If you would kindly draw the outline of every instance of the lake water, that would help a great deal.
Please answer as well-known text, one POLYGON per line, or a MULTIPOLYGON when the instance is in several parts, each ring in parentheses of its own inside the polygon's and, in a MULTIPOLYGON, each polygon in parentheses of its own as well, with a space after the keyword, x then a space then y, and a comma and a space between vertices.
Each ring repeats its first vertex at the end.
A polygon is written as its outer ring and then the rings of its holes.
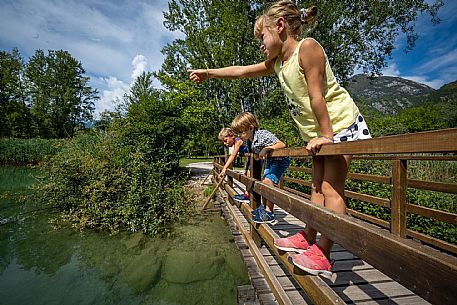
POLYGON ((77 231, 66 226, 58 225, 53 221, 56 215, 49 210, 32 211, 44 207, 22 199, 30 192, 28 188, 33 181, 29 169, 2 167, 0 171, 0 304, 6 305, 61 304, 154 304, 162 305, 223 304, 236 304, 236 286, 248 284, 247 272, 225 221, 217 215, 198 216, 185 225, 179 225, 168 238, 152 238, 139 233, 133 234, 121 233, 113 236, 105 232, 77 231))

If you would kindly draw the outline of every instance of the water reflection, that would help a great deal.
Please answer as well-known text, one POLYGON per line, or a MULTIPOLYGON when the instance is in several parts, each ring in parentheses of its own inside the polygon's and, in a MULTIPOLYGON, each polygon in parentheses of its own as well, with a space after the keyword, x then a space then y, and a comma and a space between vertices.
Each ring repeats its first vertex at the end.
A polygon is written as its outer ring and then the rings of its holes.
MULTIPOLYGON (((104 232, 80 232, 64 227, 55 230, 48 222, 52 214, 47 210, 16 218, 0 226, 0 304, 168 304, 236 304, 236 286, 246 284, 248 280, 246 270, 228 228, 223 220, 217 215, 200 217, 176 228, 171 237, 165 239, 151 238, 139 233, 135 234, 120 234, 112 236, 104 232)), ((7 201, 4 196, 0 198, 0 216, 8 218, 24 208, 10 197, 7 201)))

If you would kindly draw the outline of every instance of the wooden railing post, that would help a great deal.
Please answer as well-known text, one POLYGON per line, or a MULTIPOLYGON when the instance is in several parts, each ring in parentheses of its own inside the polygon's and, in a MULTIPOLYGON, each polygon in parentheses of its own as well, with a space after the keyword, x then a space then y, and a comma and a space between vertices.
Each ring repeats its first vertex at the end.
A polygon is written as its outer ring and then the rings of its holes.
MULTIPOLYGON (((250 159, 251 172, 251 177, 257 180, 261 180, 261 163, 259 160, 255 160, 253 156, 253 154, 251 154, 250 159)), ((255 193, 253 189, 249 190, 248 190, 250 194, 250 205, 252 209, 256 209, 261 203, 261 198, 260 194, 256 193, 255 193)), ((257 231, 254 226, 255 226, 254 223, 251 223, 251 235, 254 241, 259 248, 261 245, 261 239, 260 235, 257 231)))
POLYGON ((407 178, 407 160, 392 160, 392 189, 391 212, 391 233, 398 235, 402 237, 406 237, 406 200, 407 178))
MULTIPOLYGON (((226 164, 230 156, 229 155, 229 149, 226 148, 228 147, 224 147, 225 156, 224 161, 224 165, 226 164)), ((227 175, 227 184, 231 187, 233 187, 233 178, 227 175)), ((233 163, 235 163, 236 158, 229 167, 228 169, 233 169, 233 163)), ((225 177, 224 178, 225 180, 225 177)))

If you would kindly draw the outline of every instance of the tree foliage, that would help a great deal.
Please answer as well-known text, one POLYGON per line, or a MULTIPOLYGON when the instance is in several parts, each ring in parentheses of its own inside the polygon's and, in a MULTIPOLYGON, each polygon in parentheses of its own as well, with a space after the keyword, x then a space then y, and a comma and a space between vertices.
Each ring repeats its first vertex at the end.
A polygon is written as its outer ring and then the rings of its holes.
POLYGON ((217 152, 220 145, 218 139, 213 135, 218 133, 220 129, 220 126, 214 124, 218 119, 217 111, 214 107, 214 105, 203 101, 196 101, 183 109, 182 119, 184 124, 186 124, 188 132, 188 136, 185 142, 184 149, 188 157, 200 155, 207 155, 211 152, 217 152))
POLYGON ((10 52, 0 51, 0 137, 17 137, 28 138, 32 137, 51 138, 60 138, 72 136, 76 129, 91 119, 94 108, 94 102, 99 98, 97 90, 92 89, 88 84, 89 78, 84 75, 85 71, 80 62, 75 59, 67 52, 62 50, 56 51, 49 50, 47 55, 41 50, 37 50, 26 64, 16 48, 10 52))
POLYGON ((17 49, 13 49, 10 53, 4 51, 0 51, 0 137, 26 137, 31 135, 30 120, 30 112, 26 102, 26 95, 24 82, 22 77, 24 69, 24 62, 17 49))
MULTIPOLYGON (((176 221, 184 217, 189 209, 178 174, 179 160, 186 132, 178 110, 179 104, 154 89, 149 94, 141 95, 128 107, 126 117, 113 115, 105 117, 106 123, 89 131, 77 133, 60 152, 47 163, 49 174, 40 187, 40 192, 51 204, 61 208, 77 227, 86 228, 99 228, 117 231, 123 229, 154 234, 164 233, 176 221)), ((132 98, 136 89, 132 87, 126 98, 132 98)))
POLYGON ((153 81, 153 74, 150 72, 144 72, 137 77, 130 91, 130 93, 125 95, 124 99, 127 107, 131 106, 133 104, 154 94, 153 81))
MULTIPOLYGON (((432 16, 432 22, 438 22, 437 12, 443 3, 439 0, 429 5, 427 1, 408 0, 404 1, 338 1, 320 0, 316 2, 305 1, 299 2, 299 7, 318 6, 320 11, 317 26, 303 34, 316 38, 324 47, 336 75, 343 82, 351 75, 356 68, 363 68, 366 72, 379 73, 386 65, 386 61, 394 48, 395 39, 402 33, 406 34, 408 43, 407 49, 413 48, 417 37, 414 28, 414 23, 419 14, 427 12, 432 16)), ((188 76, 184 72, 189 68, 219 67, 233 65, 243 65, 255 63, 263 60, 258 49, 258 43, 253 35, 253 25, 256 19, 271 2, 267 1, 218 0, 214 1, 204 0, 171 0, 169 4, 168 12, 165 12, 165 27, 172 31, 180 31, 185 35, 185 39, 178 39, 169 44, 163 50, 166 58, 158 77, 167 88, 174 88, 169 79, 185 80, 188 76)), ((226 125, 235 114, 242 110, 250 110, 264 114, 273 115, 266 108, 275 103, 284 104, 284 98, 275 95, 266 97, 268 92, 273 92, 279 88, 275 77, 262 79, 229 81, 213 80, 201 85, 205 99, 211 101, 222 113, 221 122, 226 125)))
POLYGON ((182 122, 179 111, 177 109, 179 105, 174 101, 169 99, 169 95, 162 95, 159 91, 154 91, 151 95, 143 97, 136 103, 130 106, 126 117, 119 132, 123 139, 123 145, 129 147, 128 151, 140 151, 145 154, 150 162, 156 164, 157 170, 166 176, 170 176, 178 171, 180 154, 186 133, 185 126, 182 122))
POLYGON ((421 106, 405 109, 396 116, 379 116, 371 118, 368 122, 372 135, 376 137, 383 136, 417 132, 441 129, 450 127, 442 114, 441 115, 439 106, 433 105, 428 105, 426 106, 421 106))
POLYGON ((432 1, 400 0, 388 1, 367 1, 363 0, 347 1, 338 1, 320 0, 316 2, 303 2, 304 7, 311 4, 317 5, 321 13, 318 17, 318 25, 308 34, 317 39, 323 45, 335 74, 344 83, 353 73, 355 68, 362 68, 365 73, 380 74, 381 70, 386 66, 386 62, 395 47, 395 41, 401 33, 406 35, 407 43, 406 50, 412 50, 418 37, 414 28, 416 20, 420 14, 425 13, 430 14, 432 25, 440 21, 437 15, 438 10, 444 3, 440 0, 432 1))
POLYGON ((98 92, 88 85, 89 78, 84 75, 85 71, 80 63, 67 52, 62 50, 56 51, 49 50, 47 55, 41 50, 37 50, 28 63, 25 72, 25 77, 29 84, 30 103, 31 111, 37 131, 37 135, 42 137, 55 138, 67 137, 73 135, 76 127, 91 119, 94 108, 94 100, 98 99, 98 92))
MULTIPOLYGON (((166 58, 158 75, 159 79, 166 88, 172 90, 180 90, 174 85, 173 80, 186 81, 188 77, 187 68, 218 67, 232 65, 243 65, 255 63, 262 59, 258 42, 254 39, 252 27, 256 17, 260 11, 260 7, 256 9, 256 1, 244 1, 240 0, 230 1, 208 1, 204 0, 178 1, 174 0, 169 2, 169 11, 165 13, 165 27, 173 31, 179 31, 185 34, 186 39, 178 39, 166 46, 163 50, 166 58)), ((264 78, 232 81, 212 80, 200 86, 201 100, 209 101, 219 113, 218 119, 215 125, 226 126, 230 123, 233 117, 242 110, 253 110, 251 105, 263 103, 265 94, 272 88, 277 87, 277 82, 275 78, 264 78)))

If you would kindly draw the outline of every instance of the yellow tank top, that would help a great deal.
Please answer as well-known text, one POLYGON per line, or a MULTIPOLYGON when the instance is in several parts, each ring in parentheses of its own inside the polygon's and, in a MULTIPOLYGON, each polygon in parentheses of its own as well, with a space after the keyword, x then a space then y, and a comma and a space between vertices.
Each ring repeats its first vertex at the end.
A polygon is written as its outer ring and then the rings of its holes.
MULTIPOLYGON (((303 69, 299 66, 299 49, 303 39, 298 44, 291 58, 283 66, 281 57, 278 57, 275 63, 275 71, 278 76, 282 88, 287 96, 292 116, 298 127, 301 135, 306 142, 321 134, 318 122, 311 108, 307 84, 303 69)), ((334 134, 335 134, 352 125, 359 113, 359 110, 346 90, 338 84, 331 69, 327 56, 323 50, 325 57, 324 90, 324 97, 332 125, 334 134)))

